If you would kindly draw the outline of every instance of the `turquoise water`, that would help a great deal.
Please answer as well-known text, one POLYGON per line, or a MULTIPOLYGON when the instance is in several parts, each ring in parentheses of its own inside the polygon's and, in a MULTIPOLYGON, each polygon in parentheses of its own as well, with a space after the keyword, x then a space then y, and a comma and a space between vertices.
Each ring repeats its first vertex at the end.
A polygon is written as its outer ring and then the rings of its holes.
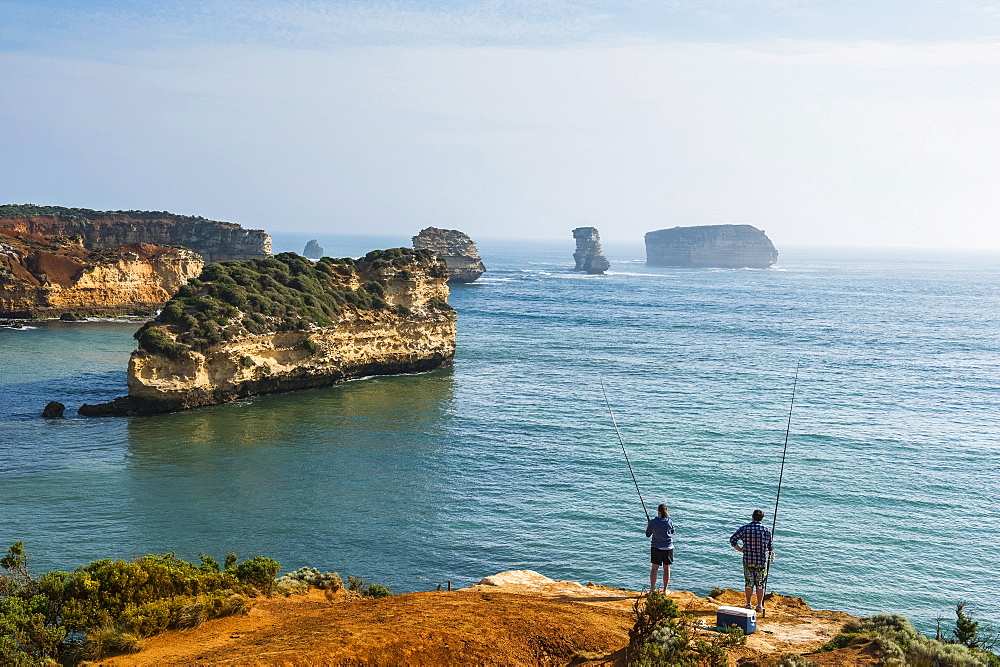
MULTIPOLYGON (((287 571, 305 565, 367 577, 399 591, 432 589, 449 579, 461 586, 506 569, 533 569, 551 577, 639 588, 647 581, 648 557, 642 511, 601 395, 602 374, 646 504, 669 503, 678 531, 672 587, 704 593, 716 586, 741 587, 739 558, 727 538, 759 506, 771 520, 793 375, 801 367, 777 528, 772 587, 817 606, 856 613, 901 612, 928 631, 962 599, 977 618, 1000 618, 1000 574, 997 569, 1000 339, 1000 266, 996 258, 784 249, 779 267, 767 271, 646 269, 641 247, 606 247, 613 274, 589 277, 571 272, 573 244, 493 242, 478 243, 489 271, 477 284, 455 287, 450 300, 460 315, 455 366, 427 374, 363 380, 332 387, 147 418, 42 420, 36 416, 50 399, 75 407, 122 394, 135 323, 42 323, 25 330, 0 330, 0 542, 26 541, 36 570, 69 569, 96 558, 173 551, 186 558, 227 552, 276 557, 287 571)), ((357 255, 407 239, 320 237, 328 255, 357 255)), ((278 236, 276 250, 301 250, 307 236, 278 236)))

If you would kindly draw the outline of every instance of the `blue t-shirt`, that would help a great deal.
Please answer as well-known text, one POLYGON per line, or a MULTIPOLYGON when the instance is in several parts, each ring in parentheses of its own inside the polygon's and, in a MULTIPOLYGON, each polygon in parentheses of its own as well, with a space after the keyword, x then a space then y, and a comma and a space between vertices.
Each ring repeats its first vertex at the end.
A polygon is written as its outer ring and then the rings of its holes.
POLYGON ((647 537, 652 537, 651 546, 663 550, 668 550, 673 548, 673 541, 671 536, 674 532, 674 526, 671 519, 658 516, 649 520, 645 533, 647 537))

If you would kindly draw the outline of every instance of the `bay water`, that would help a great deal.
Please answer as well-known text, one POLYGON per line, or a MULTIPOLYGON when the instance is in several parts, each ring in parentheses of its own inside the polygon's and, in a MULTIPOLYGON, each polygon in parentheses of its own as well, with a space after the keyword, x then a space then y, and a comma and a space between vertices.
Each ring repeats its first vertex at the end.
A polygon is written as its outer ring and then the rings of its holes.
MULTIPOLYGON (((0 548, 24 540, 35 571, 68 570, 97 558, 130 558, 148 553, 266 555, 281 561, 283 572, 307 566, 365 577, 400 592, 466 585, 506 569, 532 569, 551 577, 640 589, 649 582, 644 513, 601 394, 602 377, 647 507, 666 501, 677 528, 672 587, 703 594, 715 587, 742 588, 740 557, 727 538, 758 507, 771 525, 794 374, 799 374, 777 521, 771 588, 817 606, 856 614, 903 613, 928 633, 940 616, 950 625, 956 601, 987 623, 1000 618, 1000 574, 996 541, 1000 496, 1000 257, 986 255, 784 248, 777 266, 767 270, 646 268, 642 245, 604 245, 612 266, 608 276, 589 276, 572 272, 572 242, 479 241, 488 272, 474 284, 453 286, 450 302, 458 312, 458 349, 453 367, 423 374, 365 379, 323 389, 259 397, 227 405, 143 418, 81 418, 75 408, 122 395, 137 322, 36 322, 22 329, 0 328, 0 548), (38 415, 50 399, 67 404, 67 419, 46 421, 38 415)), ((330 256, 358 256, 377 247, 409 245, 406 238, 320 236, 330 256)), ((301 251, 307 236, 286 234, 275 237, 275 249, 301 251)))

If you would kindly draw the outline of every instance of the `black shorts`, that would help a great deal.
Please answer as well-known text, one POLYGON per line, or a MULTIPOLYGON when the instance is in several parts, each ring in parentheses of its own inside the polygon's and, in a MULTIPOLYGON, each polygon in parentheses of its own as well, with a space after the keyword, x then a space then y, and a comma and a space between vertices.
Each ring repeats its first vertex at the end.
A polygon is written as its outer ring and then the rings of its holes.
POLYGON ((674 558, 673 553, 673 549, 662 550, 651 546, 650 553, 651 563, 657 565, 672 565, 674 558))

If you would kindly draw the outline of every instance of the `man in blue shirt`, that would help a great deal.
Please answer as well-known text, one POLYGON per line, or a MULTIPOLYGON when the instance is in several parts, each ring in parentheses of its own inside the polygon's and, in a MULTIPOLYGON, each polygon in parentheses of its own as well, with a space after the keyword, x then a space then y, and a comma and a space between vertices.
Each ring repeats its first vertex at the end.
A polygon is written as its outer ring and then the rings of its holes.
POLYGON ((756 589, 757 599, 756 611, 761 614, 764 610, 763 599, 767 583, 768 565, 773 549, 771 532, 760 523, 764 517, 764 512, 758 509, 753 512, 751 522, 739 528, 730 538, 730 542, 735 550, 742 552, 745 582, 746 608, 754 608, 752 602, 754 589, 756 589), (742 540, 742 546, 738 545, 742 540))
POLYGON ((661 564, 664 568, 663 577, 663 594, 669 594, 668 586, 670 577, 670 567, 673 562, 673 546, 672 535, 674 531, 674 526, 668 514, 668 508, 666 504, 660 504, 657 509, 657 517, 649 520, 645 533, 647 537, 652 537, 650 551, 651 555, 650 588, 651 592, 656 589, 658 570, 661 564))

